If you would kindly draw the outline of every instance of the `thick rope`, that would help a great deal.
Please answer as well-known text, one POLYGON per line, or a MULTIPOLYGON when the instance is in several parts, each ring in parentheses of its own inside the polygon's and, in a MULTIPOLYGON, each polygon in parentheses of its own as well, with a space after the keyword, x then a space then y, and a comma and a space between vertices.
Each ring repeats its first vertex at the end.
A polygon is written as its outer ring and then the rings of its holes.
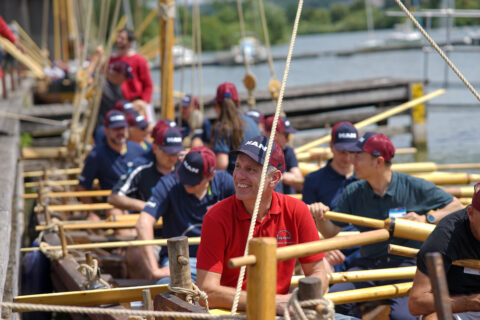
POLYGON ((308 300, 300 302, 298 299, 298 287, 293 292, 284 310, 284 320, 290 320, 290 308, 292 308, 295 315, 295 319, 308 320, 334 320, 335 311, 333 302, 325 297, 318 299, 308 300), (324 309, 327 313, 321 314, 313 309, 303 309, 309 307, 315 307, 319 305, 323 305, 324 309))
POLYGON ((86 279, 85 283, 83 284, 86 289, 91 288, 91 287, 95 281, 99 282, 102 286, 106 288, 110 288, 111 287, 109 283, 103 279, 101 278, 98 267, 98 260, 93 258, 92 263, 93 261, 93 266, 91 266, 87 264, 80 264, 78 268, 78 271, 84 275, 86 279))
POLYGON ((169 284, 168 285, 169 290, 175 293, 177 293, 185 295, 185 299, 188 303, 193 304, 201 299, 205 304, 205 309, 208 313, 209 309, 208 300, 208 296, 205 292, 201 290, 192 282, 193 289, 188 289, 180 287, 174 287, 169 284))
POLYGON ((137 316, 146 317, 151 316, 163 318, 200 319, 246 319, 246 315, 232 315, 228 314, 222 315, 214 315, 206 313, 192 313, 182 312, 160 311, 150 311, 140 310, 120 309, 89 307, 66 306, 58 305, 49 305, 41 304, 23 303, 1 302, 0 305, 3 308, 12 308, 19 309, 23 311, 38 311, 49 312, 72 313, 92 314, 111 315, 137 316))
POLYGON ((263 0, 259 0, 259 6, 261 19, 262 27, 264 35, 264 39, 267 50, 269 67, 272 79, 276 79, 275 69, 274 68, 273 61, 270 44, 269 34, 266 21, 265 13, 264 9, 263 0))
POLYGON ((415 18, 410 12, 403 4, 400 0, 395 0, 399 6, 404 12, 407 16, 415 25, 427 40, 438 53, 445 61, 458 77, 467 87, 477 99, 480 102, 480 95, 473 87, 470 83, 456 67, 451 61, 437 44, 423 28, 415 18))
MULTIPOLYGON (((244 39, 246 38, 246 34, 244 21, 243 12, 241 1, 242 0, 237 0, 237 8, 239 19, 240 28, 242 39, 244 39)), ((242 50, 242 54, 244 58, 244 63, 246 70, 247 74, 251 74, 249 62, 246 56, 245 51, 246 50, 242 50)))
MULTIPOLYGON (((244 256, 248 255, 248 244, 253 235, 255 225, 265 184, 265 180, 272 150, 274 138, 276 133, 278 119, 280 115, 284 93, 290 67, 292 55, 299 23, 301 13, 303 5, 303 0, 299 0, 297 11, 292 33, 292 36, 287 57, 284 75, 282 81, 280 92, 273 121, 271 133, 268 145, 262 170, 261 178, 253 213, 248 235, 244 256)), ((246 267, 242 265, 237 283, 236 292, 232 307, 231 313, 234 314, 236 313, 241 292, 246 267)))

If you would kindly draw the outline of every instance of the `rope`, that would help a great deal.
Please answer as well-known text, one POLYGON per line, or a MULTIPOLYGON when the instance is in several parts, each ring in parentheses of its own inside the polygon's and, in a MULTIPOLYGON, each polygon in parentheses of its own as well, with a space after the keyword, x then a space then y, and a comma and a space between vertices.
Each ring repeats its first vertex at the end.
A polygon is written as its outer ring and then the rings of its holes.
POLYGON ((93 258, 92 263, 93 261, 93 266, 91 266, 87 264, 80 264, 77 270, 83 274, 85 276, 86 280, 84 284, 84 287, 88 289, 95 288, 98 286, 94 286, 95 281, 96 282, 100 283, 103 287, 109 288, 111 287, 108 282, 101 278, 100 273, 98 267, 98 260, 93 258))
POLYGON ((192 282, 193 289, 188 289, 180 287, 174 287, 169 284, 168 285, 169 290, 175 293, 177 293, 185 295, 185 299, 188 303, 193 304, 201 299, 205 304, 205 309, 208 313, 209 309, 208 300, 208 296, 205 292, 201 290, 192 282))
POLYGON ((162 318, 201 319, 246 319, 246 315, 235 315, 235 316, 227 314, 223 315, 214 315, 206 313, 192 313, 182 312, 160 311, 131 310, 129 309, 109 309, 94 307, 81 307, 71 306, 51 305, 24 303, 1 302, 0 306, 6 308, 12 308, 19 309, 23 311, 39 311, 48 312, 71 313, 93 314, 110 315, 137 316, 145 317, 152 316, 162 318))
POLYGON ((410 12, 403 4, 400 0, 395 0, 399 6, 404 12, 407 16, 415 25, 423 35, 426 39, 444 60, 447 64, 467 87, 480 102, 480 95, 463 75, 456 67, 446 55, 442 50, 430 36, 423 28, 410 12))
MULTIPOLYGON (((284 92, 290 67, 291 59, 295 42, 299 21, 303 5, 303 0, 299 0, 297 11, 292 33, 292 36, 287 57, 284 75, 282 81, 279 97, 277 103, 272 129, 268 145, 262 170, 261 178, 251 222, 248 235, 244 256, 248 255, 248 243, 253 236, 253 233, 258 213, 262 195, 264 188, 266 175, 271 153, 273 146, 273 142, 276 132, 277 124, 281 111, 284 92)), ((237 284, 236 291, 232 307, 232 314, 236 313, 240 296, 243 280, 245 273, 245 266, 242 266, 240 272, 237 284)))
POLYGON ((284 310, 284 320, 290 320, 290 308, 294 309, 295 319, 308 320, 334 320, 335 311, 333 302, 327 298, 323 297, 319 299, 308 300, 300 302, 298 299, 298 287, 293 292, 284 310), (322 305, 326 311, 326 312, 322 314, 318 312, 314 309, 302 309, 309 307, 315 307, 319 305, 322 305))
MULTIPOLYGON (((237 0, 237 8, 239 17, 239 21, 242 39, 245 39, 246 37, 245 26, 244 22, 243 11, 242 7, 241 0, 237 0)), ((246 56, 245 51, 246 50, 242 50, 242 54, 244 58, 244 63, 246 70, 247 74, 251 74, 249 62, 246 56)))
POLYGON ((167 4, 159 3, 158 5, 159 7, 158 14, 161 19, 165 21, 172 19, 174 19, 176 14, 175 7, 175 5, 171 4, 167 4))
POLYGON ((56 218, 52 218, 52 222, 48 225, 45 228, 45 229, 40 232, 36 240, 37 241, 39 245, 39 249, 45 256, 51 260, 56 260, 60 259, 63 255, 63 253, 61 249, 53 250, 55 249, 50 249, 51 247, 47 242, 43 241, 42 240, 44 236, 45 233, 52 232, 58 233, 58 225, 61 221, 56 218))
POLYGON ((204 112, 204 106, 202 90, 202 80, 203 76, 202 71, 202 60, 201 31, 201 20, 200 11, 199 7, 198 0, 195 0, 193 9, 197 18, 196 19, 196 26, 191 29, 196 31, 196 37, 194 37, 197 43, 197 53, 196 58, 198 73, 198 92, 200 112, 203 114, 204 112))
POLYGON ((273 60, 271 52, 269 34, 266 21, 265 13, 264 9, 263 0, 259 0, 259 4, 260 12, 262 27, 264 35, 264 39, 266 47, 267 47, 268 59, 269 68, 271 73, 271 77, 272 79, 276 79, 275 68, 274 70, 273 60))

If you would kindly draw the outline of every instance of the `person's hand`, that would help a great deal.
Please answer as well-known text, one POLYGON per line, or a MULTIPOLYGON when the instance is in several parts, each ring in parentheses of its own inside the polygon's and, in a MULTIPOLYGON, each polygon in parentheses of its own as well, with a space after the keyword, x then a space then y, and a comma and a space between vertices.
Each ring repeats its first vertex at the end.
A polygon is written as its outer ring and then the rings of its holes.
POLYGON ((322 203, 320 202, 309 204, 308 207, 315 221, 321 221, 324 219, 324 215, 328 210, 329 212, 330 208, 322 203))
POLYGON ((154 279, 159 279, 167 277, 171 276, 170 275, 170 273, 169 266, 164 266, 166 267, 158 268, 155 270, 154 270, 152 275, 154 279))
POLYGON ((291 296, 291 294, 281 295, 276 294, 276 314, 279 315, 284 315, 285 307, 287 304, 291 296))
POLYGON ((345 260, 345 255, 339 250, 331 250, 325 252, 325 258, 332 266, 335 265, 343 263, 345 260))
POLYGON ((284 172, 282 175, 282 182, 287 185, 291 185, 297 183, 296 178, 294 174, 290 172, 284 172))
POLYGON ((403 218, 408 220, 415 221, 419 222, 426 223, 426 216, 424 215, 419 215, 415 212, 408 212, 403 218))

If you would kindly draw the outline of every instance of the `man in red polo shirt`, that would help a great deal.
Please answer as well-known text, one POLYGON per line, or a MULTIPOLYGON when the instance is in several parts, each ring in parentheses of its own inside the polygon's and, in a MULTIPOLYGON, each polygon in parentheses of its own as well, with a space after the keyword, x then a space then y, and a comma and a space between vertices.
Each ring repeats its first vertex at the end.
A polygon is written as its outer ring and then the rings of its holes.
MULTIPOLYGON (((262 168, 269 139, 260 135, 246 140, 235 153, 238 154, 233 174, 235 194, 213 206, 204 217, 201 234, 201 241, 197 255, 197 285, 208 294, 210 307, 230 308, 234 298, 236 285, 240 269, 230 269, 227 265, 228 259, 243 255, 247 240, 249 227, 260 182, 262 168)), ((275 144, 272 152, 265 182, 265 189, 263 193, 254 233, 254 237, 276 237, 278 247, 319 240, 312 217, 307 207, 303 202, 293 198, 273 191, 275 187, 280 180, 285 167, 284 155, 280 147, 275 144)), ((295 265, 295 259, 278 262, 277 267, 277 313, 282 313, 284 307, 290 296, 288 292, 295 265)), ((323 259, 324 254, 320 253, 299 259, 305 275, 321 278, 324 290, 329 287, 323 259)), ((246 293, 242 292, 239 303, 239 310, 246 308, 246 293)), ((243 289, 245 290, 246 284, 244 280, 243 289)))

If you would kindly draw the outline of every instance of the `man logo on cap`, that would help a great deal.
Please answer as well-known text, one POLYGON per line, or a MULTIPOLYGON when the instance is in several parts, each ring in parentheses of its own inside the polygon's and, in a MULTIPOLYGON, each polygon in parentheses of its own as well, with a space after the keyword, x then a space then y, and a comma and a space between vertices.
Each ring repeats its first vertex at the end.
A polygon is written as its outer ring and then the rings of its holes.
POLYGON ((346 133, 338 133, 338 138, 344 138, 353 139, 357 139, 357 134, 355 133, 350 133, 344 132, 346 133))
POLYGON ((185 168, 191 172, 197 174, 199 173, 199 169, 198 168, 194 168, 190 165, 188 163, 185 159, 183 163, 185 167, 185 168))
POLYGON ((256 141, 255 141, 250 140, 245 142, 245 145, 251 145, 263 150, 264 151, 266 151, 267 150, 267 146, 264 146, 261 142, 260 144, 256 141))

